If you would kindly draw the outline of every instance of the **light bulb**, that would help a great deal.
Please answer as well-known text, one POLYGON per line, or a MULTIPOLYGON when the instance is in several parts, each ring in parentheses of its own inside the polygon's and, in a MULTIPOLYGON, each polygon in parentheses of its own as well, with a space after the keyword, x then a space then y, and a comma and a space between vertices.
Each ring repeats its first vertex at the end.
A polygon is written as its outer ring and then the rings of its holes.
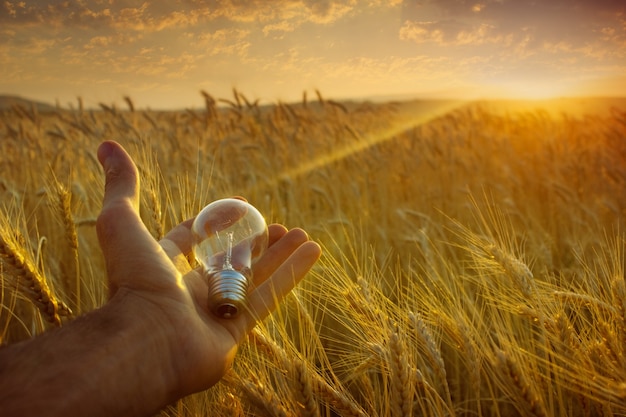
POLYGON ((242 200, 229 198, 215 201, 206 206, 196 217, 192 225, 192 247, 195 258, 202 265, 208 279, 209 291, 209 307, 214 314, 221 318, 235 318, 245 309, 247 290, 252 278, 252 266, 268 246, 268 230, 264 218, 256 208, 242 200))

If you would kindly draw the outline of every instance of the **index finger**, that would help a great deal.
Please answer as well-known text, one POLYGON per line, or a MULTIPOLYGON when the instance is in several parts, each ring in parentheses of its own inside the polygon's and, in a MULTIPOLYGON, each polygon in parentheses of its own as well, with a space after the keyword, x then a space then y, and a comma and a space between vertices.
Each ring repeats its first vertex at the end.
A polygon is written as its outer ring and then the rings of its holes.
POLYGON ((191 226, 195 218, 191 218, 182 222, 169 231, 159 242, 160 245, 172 262, 181 273, 186 273, 191 269, 187 257, 192 252, 192 241, 191 226))
POLYGON ((321 255, 321 248, 315 241, 308 241, 303 243, 287 257, 287 259, 275 270, 273 274, 260 285, 253 289, 249 295, 248 302, 249 308, 242 315, 242 319, 245 323, 245 333, 249 332, 256 324, 256 322, 262 320, 272 312, 284 298, 305 276, 317 261, 321 255))

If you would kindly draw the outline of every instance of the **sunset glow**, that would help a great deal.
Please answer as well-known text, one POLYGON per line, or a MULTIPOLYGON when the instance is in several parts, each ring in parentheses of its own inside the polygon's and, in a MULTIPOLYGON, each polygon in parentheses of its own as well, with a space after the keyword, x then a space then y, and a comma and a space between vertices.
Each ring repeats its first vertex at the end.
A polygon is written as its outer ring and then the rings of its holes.
POLYGON ((543 98, 586 95, 603 96, 626 96, 626 3, 622 0, 559 0, 540 2, 529 0, 369 0, 285 1, 183 0, 175 2, 120 0, 71 0, 62 2, 4 1, 0 6, 0 94, 12 94, 64 105, 81 96, 88 105, 104 102, 122 102, 122 96, 129 96, 140 106, 159 108, 202 106, 201 89, 217 97, 230 97, 233 86, 252 99, 293 101, 301 99, 303 91, 319 90, 326 96, 339 99, 354 98, 419 97, 457 99, 492 98, 543 98))

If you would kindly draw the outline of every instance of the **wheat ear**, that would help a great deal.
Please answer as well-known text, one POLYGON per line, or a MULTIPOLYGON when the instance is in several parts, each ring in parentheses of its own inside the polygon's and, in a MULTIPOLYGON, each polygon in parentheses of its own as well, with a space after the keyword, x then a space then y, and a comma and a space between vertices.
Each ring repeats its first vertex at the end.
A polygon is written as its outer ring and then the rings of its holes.
POLYGON ((258 380, 258 379, 255 375, 251 375, 248 379, 236 378, 231 378, 236 386, 241 390, 254 406, 265 412, 268 416, 275 417, 288 417, 295 416, 284 407, 281 401, 271 390, 258 380))
POLYGON ((611 288, 613 303, 617 311, 617 327, 622 350, 622 352, 626 352, 626 284, 623 276, 614 278, 611 284, 611 288))
MULTIPOLYGON (((340 415, 348 417, 366 417, 366 414, 358 403, 353 399, 339 390, 330 385, 322 376, 315 372, 307 372, 310 378, 311 392, 315 395, 322 401, 330 405, 330 407, 340 415)), ((284 349, 266 337, 257 330, 251 332, 251 337, 254 342, 278 360, 284 369, 294 370, 294 361, 287 353, 284 349)))
POLYGON ((520 406, 527 405, 531 413, 538 417, 548 417, 543 401, 534 388, 528 381, 526 377, 521 371, 516 361, 505 352, 501 350, 497 350, 496 353, 497 365, 504 375, 511 382, 517 393, 525 402, 519 404, 520 406))
POLYGON ((312 380, 310 373, 304 360, 300 360, 294 359, 292 362, 292 371, 294 376, 295 384, 294 389, 298 403, 302 408, 300 415, 303 417, 317 417, 320 415, 317 401, 314 394, 312 380))
POLYGON ((502 267, 505 272, 519 288, 522 293, 527 299, 532 300, 535 294, 535 284, 533 274, 525 263, 512 254, 494 244, 487 244, 484 249, 492 258, 497 263, 502 267))
POLYGON ((161 204, 154 190, 152 189, 148 191, 148 195, 147 197, 149 202, 148 206, 150 210, 150 216, 152 228, 152 235, 158 240, 162 239, 164 235, 164 230, 161 217, 162 216, 161 209, 161 204))
POLYGON ((54 187, 56 192, 57 202, 67 241, 71 252, 73 267, 68 273, 64 274, 65 286, 68 290, 72 291, 73 303, 73 307, 80 311, 81 287, 79 253, 79 244, 76 226, 71 209, 71 194, 68 189, 55 179, 54 187))
POLYGON ((411 367, 408 362, 406 350, 401 339, 398 327, 396 326, 389 336, 389 350, 390 358, 389 362, 391 377, 391 385, 392 405, 391 403, 392 416, 399 417, 410 417, 412 413, 413 397, 413 387, 410 380, 411 367))
POLYGON ((72 314, 70 308, 65 305, 62 301, 56 299, 50 290, 44 278, 39 272, 32 261, 26 257, 22 255, 15 245, 0 234, 0 257, 3 263, 8 269, 3 274, 3 280, 6 280, 7 274, 12 275, 15 280, 12 284, 16 288, 37 307, 47 321, 58 326, 61 325, 60 315, 70 316, 72 314))
POLYGON ((346 417, 367 417, 367 415, 359 404, 350 397, 332 386, 325 380, 317 375, 316 374, 312 380, 315 388, 314 388, 321 400, 330 405, 337 414, 346 417))
POLYGON ((426 325, 421 317, 413 312, 409 312, 408 317, 412 327, 416 330, 416 334, 420 341, 425 345, 428 358, 444 390, 447 402, 451 403, 451 396, 447 380, 447 375, 444 360, 432 334, 432 333, 426 325))

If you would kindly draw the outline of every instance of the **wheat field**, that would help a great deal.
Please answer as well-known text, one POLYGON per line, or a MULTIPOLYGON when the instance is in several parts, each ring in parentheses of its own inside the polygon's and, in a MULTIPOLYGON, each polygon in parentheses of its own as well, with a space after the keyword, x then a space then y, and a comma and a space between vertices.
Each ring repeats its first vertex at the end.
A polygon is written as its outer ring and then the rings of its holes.
POLYGON ((238 353, 233 369, 213 389, 186 398, 160 412, 162 416, 507 416, 626 416, 626 107, 608 106, 602 111, 571 112, 565 107, 551 110, 476 102, 346 103, 326 99, 319 93, 298 103, 259 105, 235 90, 231 98, 217 99, 203 91, 204 108, 167 112, 136 108, 129 97, 121 107, 103 104, 97 109, 84 109, 81 102, 46 113, 20 104, 0 111, 0 339, 6 345, 61 325, 107 301, 106 278, 94 228, 103 194, 103 174, 94 154, 100 141, 112 139, 122 143, 138 163, 142 181, 142 219, 156 239, 215 199, 242 194, 271 221, 304 228, 325 249, 321 260, 280 308, 253 331, 238 353))

